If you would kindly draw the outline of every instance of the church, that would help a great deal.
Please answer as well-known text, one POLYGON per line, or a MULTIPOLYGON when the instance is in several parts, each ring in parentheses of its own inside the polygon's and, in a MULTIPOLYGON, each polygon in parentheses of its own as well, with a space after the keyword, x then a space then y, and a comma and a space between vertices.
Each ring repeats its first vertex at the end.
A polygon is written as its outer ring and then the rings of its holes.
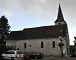
POLYGON ((8 37, 7 38, 6 42, 6 46, 11 46, 13 48, 17 48, 15 49, 20 48, 18 49, 22 50, 26 48, 30 53, 30 51, 33 52, 33 51, 36 52, 40 52, 44 54, 45 55, 60 55, 61 54, 59 45, 60 41, 61 38, 62 40, 63 45, 64 43, 63 50, 65 50, 65 55, 68 55, 69 53, 69 38, 68 27, 66 21, 64 19, 62 11, 60 4, 59 5, 57 19, 55 21, 55 25, 48 26, 44 26, 32 28, 27 28, 20 31, 12 31, 8 37))

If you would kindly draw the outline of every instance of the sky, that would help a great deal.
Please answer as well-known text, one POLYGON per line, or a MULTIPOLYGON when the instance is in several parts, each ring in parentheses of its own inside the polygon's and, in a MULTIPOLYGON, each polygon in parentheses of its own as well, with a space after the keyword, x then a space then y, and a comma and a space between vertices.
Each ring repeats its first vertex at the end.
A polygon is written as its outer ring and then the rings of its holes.
MULTIPOLYGON (((13 31, 23 30, 25 28, 29 28, 38 27, 42 26, 55 25, 54 21, 57 19, 57 16, 59 4, 59 0, 0 0, 0 16, 6 15, 5 16, 8 20, 9 23, 11 27, 10 30, 13 31)), ((60 3, 62 11, 64 18, 68 25, 69 36, 70 40, 70 45, 73 45, 74 38, 76 35, 76 0, 60 0, 60 3)))

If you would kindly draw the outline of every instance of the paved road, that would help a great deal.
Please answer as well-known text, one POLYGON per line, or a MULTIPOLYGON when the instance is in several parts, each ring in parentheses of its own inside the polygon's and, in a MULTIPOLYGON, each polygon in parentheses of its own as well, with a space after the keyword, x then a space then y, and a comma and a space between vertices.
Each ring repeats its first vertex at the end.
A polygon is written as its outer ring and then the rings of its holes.
POLYGON ((44 57, 41 59, 30 59, 33 60, 76 60, 76 57, 62 57, 64 58, 58 57, 52 57, 48 56, 50 57, 44 57))
MULTIPOLYGON (((59 57, 55 57, 47 56, 48 57, 44 57, 41 59, 29 59, 32 60, 76 60, 76 57, 62 57, 64 58, 59 57)), ((0 58, 0 60, 1 60, 1 59, 0 58)))
MULTIPOLYGON (((73 57, 73 58, 69 57, 68 58, 52 58, 51 60, 76 60, 76 58, 73 57)), ((49 60, 50 60, 50 59, 49 60)))

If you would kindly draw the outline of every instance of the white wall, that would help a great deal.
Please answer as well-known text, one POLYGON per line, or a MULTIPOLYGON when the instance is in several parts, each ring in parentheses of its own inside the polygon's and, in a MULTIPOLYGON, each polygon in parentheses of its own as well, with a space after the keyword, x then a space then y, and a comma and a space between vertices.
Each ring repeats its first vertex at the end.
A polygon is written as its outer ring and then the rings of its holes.
MULTIPOLYGON (((24 48, 24 44, 26 41, 26 49, 29 51, 36 51, 44 53, 46 55, 56 55, 60 54, 60 49, 58 45, 59 43, 59 39, 54 38, 52 39, 38 39, 26 40, 21 40, 17 41, 17 47, 23 50, 24 48), (52 41, 55 41, 56 45, 55 43, 55 48, 52 47, 52 41), (45 43, 44 44, 44 48, 41 48, 41 42, 45 43), (31 44, 31 48, 30 46, 31 44)), ((66 48, 65 47, 65 49, 66 49, 66 48)))
MULTIPOLYGON (((26 42, 26 49, 27 49, 27 51, 36 51, 36 52, 41 52, 44 53, 45 55, 60 55, 60 49, 59 46, 58 46, 59 42, 60 41, 59 38, 51 38, 51 39, 50 38, 49 39, 29 39, 29 40, 16 40, 16 42, 14 40, 13 41, 11 40, 11 41, 8 41, 6 45, 12 45, 15 44, 16 45, 16 48, 19 48, 20 50, 24 50, 24 44, 26 42), (55 41, 55 48, 52 47, 52 41, 55 41), (41 48, 41 42, 43 42, 44 46, 43 48, 41 48), (31 47, 30 47, 31 44, 31 47), (16 44, 15 43, 16 43, 16 44)), ((65 46, 66 44, 64 45, 66 50, 66 46, 65 46)), ((65 41, 64 41, 65 42, 65 41)))
POLYGON ((16 40, 6 40, 6 46, 15 46, 16 42, 16 40))

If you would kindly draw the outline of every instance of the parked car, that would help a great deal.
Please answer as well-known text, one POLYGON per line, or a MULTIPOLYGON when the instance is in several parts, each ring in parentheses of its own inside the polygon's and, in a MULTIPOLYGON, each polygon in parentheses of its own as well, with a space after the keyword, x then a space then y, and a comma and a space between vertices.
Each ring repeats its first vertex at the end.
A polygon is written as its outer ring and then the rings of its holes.
POLYGON ((40 52, 30 52, 30 58, 35 59, 41 59, 43 56, 44 55, 40 52))
POLYGON ((9 50, 7 51, 1 55, 1 59, 4 60, 2 59, 14 60, 19 60, 23 59, 23 52, 18 50, 9 50))
POLYGON ((70 57, 76 57, 76 53, 72 53, 71 52, 70 57))

